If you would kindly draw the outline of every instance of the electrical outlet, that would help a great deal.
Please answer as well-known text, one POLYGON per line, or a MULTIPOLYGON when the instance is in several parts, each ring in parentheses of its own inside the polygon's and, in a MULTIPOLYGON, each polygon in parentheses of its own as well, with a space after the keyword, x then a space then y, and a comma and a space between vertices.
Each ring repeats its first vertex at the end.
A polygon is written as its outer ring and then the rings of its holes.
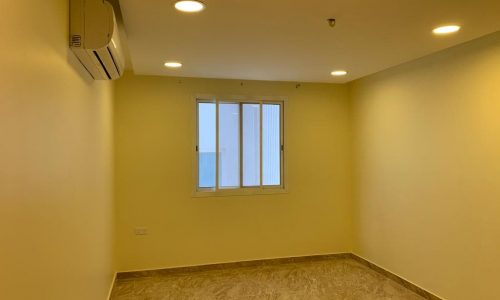
POLYGON ((148 229, 145 227, 136 227, 134 230, 135 235, 147 235, 148 233, 148 229))

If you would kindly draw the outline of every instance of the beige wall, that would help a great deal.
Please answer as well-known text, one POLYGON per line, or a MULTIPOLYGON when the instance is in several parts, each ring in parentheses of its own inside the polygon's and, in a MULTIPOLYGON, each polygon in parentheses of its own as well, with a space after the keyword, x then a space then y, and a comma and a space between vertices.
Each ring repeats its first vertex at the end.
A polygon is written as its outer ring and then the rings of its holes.
POLYGON ((356 82, 351 86, 355 103, 356 171, 357 176, 356 217, 356 253, 448 299, 458 300, 479 299, 498 299, 498 282, 500 278, 500 39, 500 32, 472 42, 383 72, 356 82))
POLYGON ((242 87, 240 81, 136 76, 129 74, 116 84, 115 119, 115 135, 118 256, 120 270, 146 269, 267 258, 351 251, 350 151, 349 110, 346 86, 322 84, 304 84, 298 89, 291 83, 245 81, 242 87), (226 197, 192 198, 193 182, 195 110, 193 95, 198 94, 210 94, 284 96, 288 98, 287 114, 288 128, 287 158, 289 194, 226 197), (135 236, 133 230, 136 226, 149 228, 149 236, 135 236))
POLYGON ((47 1, 0 1, 0 35, 2 39, 0 50, 0 207, 0 299, 18 300, 73 300, 106 299, 113 273, 112 258, 112 145, 112 92, 110 83, 93 83, 81 76, 77 61, 68 51, 68 0, 51 0, 47 1))

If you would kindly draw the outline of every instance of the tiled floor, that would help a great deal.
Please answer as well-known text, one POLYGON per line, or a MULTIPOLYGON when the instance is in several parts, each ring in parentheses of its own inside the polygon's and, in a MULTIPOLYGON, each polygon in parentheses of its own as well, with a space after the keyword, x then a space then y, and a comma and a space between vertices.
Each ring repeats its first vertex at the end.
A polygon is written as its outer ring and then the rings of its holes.
POLYGON ((164 300, 201 299, 205 300, 220 299, 304 299, 311 300, 318 299, 341 300, 423 300, 423 298, 391 280, 350 258, 329 258, 304 262, 291 262, 276 264, 223 268, 215 270, 171 272, 152 272, 141 277, 118 279, 112 293, 112 300, 164 300))

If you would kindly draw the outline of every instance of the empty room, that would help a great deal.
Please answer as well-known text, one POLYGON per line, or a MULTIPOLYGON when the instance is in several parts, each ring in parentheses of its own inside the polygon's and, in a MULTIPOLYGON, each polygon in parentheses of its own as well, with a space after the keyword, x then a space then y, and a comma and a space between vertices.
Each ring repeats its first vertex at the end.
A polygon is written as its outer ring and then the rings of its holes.
POLYGON ((67 0, 23 1, 1 0, 0 5, 0 63, 0 299, 5 300, 387 300, 500 300, 500 0, 305 0, 67 0))

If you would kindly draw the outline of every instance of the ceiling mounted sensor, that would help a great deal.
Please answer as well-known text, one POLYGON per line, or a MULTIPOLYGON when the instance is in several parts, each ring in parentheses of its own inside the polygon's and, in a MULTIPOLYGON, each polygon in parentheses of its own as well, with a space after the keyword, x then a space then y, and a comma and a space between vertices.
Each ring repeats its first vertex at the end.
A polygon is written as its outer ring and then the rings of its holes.
POLYGON ((71 0, 70 5, 70 47, 85 68, 95 80, 111 80, 119 78, 123 75, 125 65, 125 61, 121 46, 113 8, 109 2, 100 0, 71 0))
POLYGON ((166 62, 164 65, 165 67, 170 68, 178 68, 182 67, 182 63, 178 62, 173 62, 174 61, 170 62, 166 62))
POLYGON ((344 70, 334 70, 336 71, 332 71, 331 74, 333 76, 344 76, 348 74, 348 72, 344 70))
POLYGON ((192 13, 199 12, 205 9, 205 7, 206 7, 204 3, 200 1, 187 0, 183 0, 181 1, 177 1, 174 6, 178 10, 183 12, 192 13))
POLYGON ((441 26, 433 29, 433 33, 436 35, 445 35, 454 33, 458 32, 461 28, 460 26, 456 25, 448 25, 446 26, 441 26))

